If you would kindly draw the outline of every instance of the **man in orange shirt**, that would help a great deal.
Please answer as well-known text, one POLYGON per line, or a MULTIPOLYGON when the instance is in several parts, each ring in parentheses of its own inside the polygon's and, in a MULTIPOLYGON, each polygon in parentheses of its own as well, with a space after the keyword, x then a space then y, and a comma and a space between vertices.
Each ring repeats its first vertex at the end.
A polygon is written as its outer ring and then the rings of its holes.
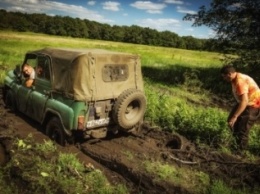
POLYGON ((231 111, 228 117, 228 124, 230 128, 233 132, 236 142, 240 149, 246 149, 248 145, 248 138, 250 129, 253 125, 256 120, 260 117, 260 90, 258 86, 254 80, 250 76, 237 72, 232 65, 226 65, 221 68, 221 74, 223 79, 231 83, 232 87, 233 94, 237 102, 237 103, 231 111))

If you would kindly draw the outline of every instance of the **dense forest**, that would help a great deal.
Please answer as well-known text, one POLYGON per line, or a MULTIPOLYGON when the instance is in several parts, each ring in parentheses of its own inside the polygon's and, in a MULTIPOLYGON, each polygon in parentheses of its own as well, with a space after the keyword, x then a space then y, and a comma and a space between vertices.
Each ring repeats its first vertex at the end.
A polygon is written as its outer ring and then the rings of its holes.
POLYGON ((217 50, 213 43, 216 42, 212 39, 198 39, 191 36, 185 36, 181 37, 175 33, 168 31, 164 31, 160 32, 153 29, 140 27, 135 25, 129 26, 122 26, 114 25, 112 26, 85 19, 74 18, 67 16, 49 16, 45 14, 32 14, 17 12, 8 12, 4 10, 0 10, 0 30, 11 30, 23 32, 28 31, 38 33, 43 33, 53 35, 65 36, 83 38, 103 40, 122 42, 147 45, 169 47, 193 50, 200 50, 215 51, 217 50))

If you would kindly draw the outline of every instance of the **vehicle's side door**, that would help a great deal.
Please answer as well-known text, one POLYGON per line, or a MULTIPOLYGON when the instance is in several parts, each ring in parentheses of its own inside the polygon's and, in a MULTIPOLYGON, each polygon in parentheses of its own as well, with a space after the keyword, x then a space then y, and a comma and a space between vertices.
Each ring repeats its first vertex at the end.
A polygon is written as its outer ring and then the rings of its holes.
POLYGON ((40 122, 42 121, 46 104, 46 102, 50 96, 51 92, 50 65, 50 58, 47 56, 43 55, 39 55, 37 59, 37 64, 35 68, 36 74, 32 93, 30 95, 30 100, 28 109, 30 117, 31 117, 40 122))

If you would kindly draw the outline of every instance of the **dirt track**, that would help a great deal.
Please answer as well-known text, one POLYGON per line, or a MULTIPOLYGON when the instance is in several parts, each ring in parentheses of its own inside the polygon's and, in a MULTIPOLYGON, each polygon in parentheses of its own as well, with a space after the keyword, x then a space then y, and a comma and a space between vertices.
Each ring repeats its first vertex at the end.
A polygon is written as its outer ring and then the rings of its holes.
MULTIPOLYGON (((254 186, 259 184, 260 180, 259 176, 260 170, 259 163, 251 163, 245 162, 239 158, 230 155, 220 154, 211 150, 206 150, 198 149, 183 137, 170 134, 162 131, 158 128, 152 128, 148 125, 144 125, 142 132, 136 135, 131 135, 122 133, 109 136, 105 139, 93 141, 79 142, 74 145, 69 145, 62 147, 62 151, 76 153, 81 161, 87 164, 90 163, 96 168, 100 169, 105 174, 109 181, 113 184, 121 183, 126 184, 131 193, 194 193, 190 190, 170 182, 158 180, 158 178, 145 170, 144 165, 145 161, 161 161, 171 165, 196 169, 209 173, 213 177, 218 179, 220 178, 237 188, 244 185, 254 186)), ((26 137, 30 132, 34 137, 39 142, 49 138, 43 134, 40 126, 23 115, 14 113, 5 108, 1 99, 0 104, 1 115, 0 120, 0 134, 8 126, 12 132, 18 134, 22 137, 26 137)))

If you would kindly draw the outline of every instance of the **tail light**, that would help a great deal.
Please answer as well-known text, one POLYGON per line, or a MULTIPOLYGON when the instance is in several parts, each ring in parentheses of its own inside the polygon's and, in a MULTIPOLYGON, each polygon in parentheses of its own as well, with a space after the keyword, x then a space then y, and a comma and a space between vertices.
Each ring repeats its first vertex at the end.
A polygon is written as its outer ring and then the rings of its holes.
POLYGON ((84 128, 84 123, 85 117, 83 116, 78 116, 78 125, 77 129, 79 130, 83 130, 84 128))

